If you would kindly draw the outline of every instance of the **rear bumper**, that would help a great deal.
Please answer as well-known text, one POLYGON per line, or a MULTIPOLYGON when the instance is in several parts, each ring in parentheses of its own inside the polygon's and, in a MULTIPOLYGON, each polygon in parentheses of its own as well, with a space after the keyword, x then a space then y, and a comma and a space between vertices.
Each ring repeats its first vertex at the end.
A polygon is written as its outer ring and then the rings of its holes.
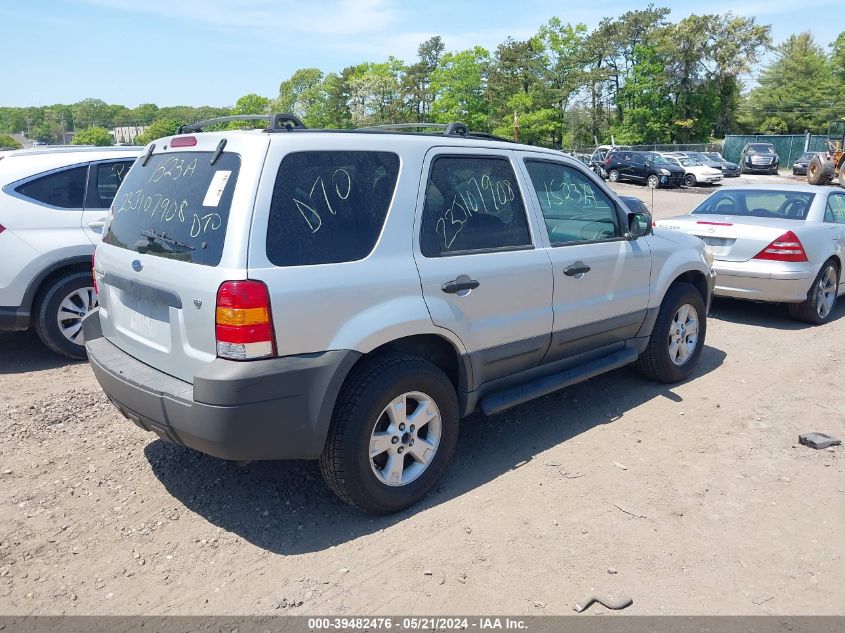
POLYGON ((143 363, 121 350, 101 334, 98 308, 84 320, 84 331, 89 361, 96 378, 109 398, 124 416, 143 429, 154 432, 164 439, 222 459, 241 461, 277 459, 311 459, 319 457, 322 452, 336 398, 349 369, 360 356, 358 352, 344 350, 247 362, 240 362, 217 359, 205 366, 194 378, 193 384, 177 379, 143 363))
POLYGON ((782 264, 767 262, 726 262, 717 260, 714 264, 716 275, 715 295, 719 296, 761 301, 794 303, 804 301, 815 276, 810 263, 782 264))
POLYGON ((19 307, 0 307, 0 331, 19 331, 29 329, 31 318, 30 312, 19 307))

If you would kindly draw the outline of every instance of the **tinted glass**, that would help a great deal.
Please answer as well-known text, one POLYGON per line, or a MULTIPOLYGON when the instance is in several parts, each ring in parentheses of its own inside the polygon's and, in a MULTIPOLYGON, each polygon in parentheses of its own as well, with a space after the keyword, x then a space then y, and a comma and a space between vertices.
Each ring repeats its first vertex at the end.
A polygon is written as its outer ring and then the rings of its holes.
POLYGON ((344 262, 362 259, 371 252, 382 229, 397 181, 399 166, 398 156, 389 152, 342 151, 295 152, 283 158, 277 174, 270 211, 266 244, 268 259, 276 266, 293 266, 344 262))
POLYGON ((773 146, 765 144, 753 144, 749 145, 749 149, 759 153, 774 153, 774 149, 773 146))
POLYGON ((845 224, 845 194, 829 194, 825 212, 825 221, 840 224, 845 224))
POLYGON ((421 250, 426 257, 435 257, 460 252, 503 249, 532 246, 523 203, 514 173, 508 160, 504 158, 470 157, 439 157, 433 161, 427 185, 422 220, 420 240, 421 250))
POLYGON ((639 154, 634 154, 633 159, 633 163, 636 165, 644 165, 646 161, 645 157, 639 154))
POLYGON ((57 207, 72 209, 82 209, 88 169, 87 165, 55 172, 30 181, 16 188, 18 193, 39 202, 57 207))
POLYGON ((547 231, 552 245, 559 245, 574 242, 591 241, 616 238, 621 235, 615 207, 609 198, 600 187, 586 175, 577 170, 562 164, 528 160, 526 164, 542 210, 547 231))
POLYGON ((85 204, 85 208, 107 208, 111 205, 118 190, 134 161, 130 160, 115 162, 92 164, 90 172, 88 193, 85 204))
POLYGON ((118 191, 112 207, 113 215, 103 239, 106 243, 133 251, 205 265, 217 265, 221 258, 231 203, 240 165, 240 157, 232 153, 223 153, 214 165, 210 164, 211 152, 180 152, 153 155, 145 167, 139 160, 130 170, 118 191))
POLYGON ((815 194, 805 192, 775 191, 732 190, 717 192, 708 198, 691 213, 696 214, 722 214, 742 216, 801 220, 805 220, 815 194))

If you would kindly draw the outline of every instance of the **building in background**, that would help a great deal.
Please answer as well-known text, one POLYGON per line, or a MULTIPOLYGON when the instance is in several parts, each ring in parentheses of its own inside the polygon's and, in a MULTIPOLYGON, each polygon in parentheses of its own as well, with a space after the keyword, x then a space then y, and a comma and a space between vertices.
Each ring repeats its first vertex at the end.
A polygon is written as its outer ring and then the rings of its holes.
POLYGON ((115 144, 130 145, 135 145, 135 139, 147 129, 147 126, 123 126, 121 127, 115 127, 111 132, 114 138, 115 144))

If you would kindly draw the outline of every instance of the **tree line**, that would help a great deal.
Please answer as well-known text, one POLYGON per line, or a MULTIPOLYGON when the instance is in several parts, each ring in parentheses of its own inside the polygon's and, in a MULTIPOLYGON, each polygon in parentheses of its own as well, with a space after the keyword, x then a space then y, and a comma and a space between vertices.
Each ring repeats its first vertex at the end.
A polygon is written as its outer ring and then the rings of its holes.
MULTIPOLYGON (((471 129, 511 138, 517 123, 520 141, 552 147, 584 147, 614 139, 618 144, 703 142, 732 133, 782 133, 825 132, 828 119, 845 116, 841 96, 845 91, 845 31, 831 44, 816 42, 811 33, 795 34, 774 46, 770 26, 731 13, 694 15, 672 22, 669 8, 651 5, 603 20, 593 29, 552 18, 525 41, 509 38, 490 51, 480 46, 460 51, 447 51, 439 35, 420 44, 417 58, 410 63, 391 57, 382 62, 363 62, 329 74, 317 68, 302 68, 283 81, 276 96, 244 95, 231 107, 161 107, 146 103, 132 109, 90 98, 75 104, 30 108, 0 108, 0 132, 29 131, 29 137, 56 143, 64 130, 129 125, 150 126, 140 143, 174 132, 177 124, 231 114, 286 112, 299 116, 309 127, 348 128, 407 122, 465 122, 471 129), (761 59, 769 62, 759 70, 761 59)), ((83 139, 97 138, 90 131, 83 139)))

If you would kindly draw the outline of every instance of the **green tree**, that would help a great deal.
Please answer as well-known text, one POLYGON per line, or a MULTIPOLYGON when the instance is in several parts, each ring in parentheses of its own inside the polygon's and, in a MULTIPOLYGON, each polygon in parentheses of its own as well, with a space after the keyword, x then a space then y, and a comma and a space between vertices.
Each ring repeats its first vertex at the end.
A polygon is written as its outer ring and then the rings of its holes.
POLYGON ((801 133, 807 130, 819 132, 827 131, 827 120, 841 114, 841 100, 836 98, 833 69, 823 50, 815 41, 810 32, 790 36, 776 48, 776 58, 760 75, 759 86, 750 93, 747 120, 756 129, 769 117, 778 117, 784 121, 789 133, 801 133))
POLYGON ((11 149, 21 149, 22 145, 15 139, 11 136, 7 134, 0 134, 0 149, 8 150, 11 149))
POLYGON ((444 54, 431 74, 430 87, 436 98, 431 106, 431 114, 434 121, 445 123, 459 121, 468 125, 471 130, 486 130, 488 117, 487 102, 485 95, 487 72, 490 62, 489 51, 477 45, 474 49, 444 54))
POLYGON ((113 144, 113 137, 107 129, 100 127, 91 127, 77 131, 71 141, 72 145, 85 145, 108 146, 113 144))
POLYGON ((145 145, 157 139, 175 134, 180 122, 174 119, 159 119, 150 124, 143 133, 137 137, 135 141, 137 145, 145 145))
POLYGON ((406 68, 402 80, 401 85, 407 117, 412 119, 416 122, 425 122, 432 111, 432 106, 436 96, 436 89, 432 86, 433 76, 440 64, 445 46, 440 36, 435 36, 418 45, 418 61, 406 68))

